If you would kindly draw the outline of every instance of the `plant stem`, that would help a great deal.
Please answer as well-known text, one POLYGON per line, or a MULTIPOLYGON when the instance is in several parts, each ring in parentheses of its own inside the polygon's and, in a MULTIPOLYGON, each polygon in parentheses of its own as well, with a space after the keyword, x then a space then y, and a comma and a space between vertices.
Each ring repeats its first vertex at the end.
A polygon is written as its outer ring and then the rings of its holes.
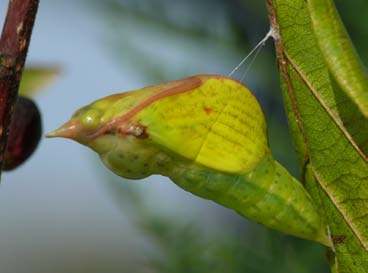
POLYGON ((8 135, 13 111, 17 96, 20 81, 30 41, 31 35, 38 6, 39 0, 9 0, 7 13, 0 40, 0 175, 5 155, 8 135))

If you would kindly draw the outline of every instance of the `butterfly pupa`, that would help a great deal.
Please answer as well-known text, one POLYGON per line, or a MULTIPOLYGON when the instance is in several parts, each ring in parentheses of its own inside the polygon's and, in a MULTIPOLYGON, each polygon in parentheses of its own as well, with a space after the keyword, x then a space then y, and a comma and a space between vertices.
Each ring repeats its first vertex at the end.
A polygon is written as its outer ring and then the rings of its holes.
POLYGON ((96 151, 105 165, 119 176, 132 179, 140 179, 156 174, 167 176, 181 188, 203 198, 214 201, 236 211, 246 217, 273 229, 330 246, 325 226, 312 199, 301 183, 294 178, 277 162, 273 158, 269 148, 265 117, 255 96, 241 83, 231 78, 217 75, 198 75, 179 80, 113 95, 100 99, 78 110, 67 123, 47 136, 52 137, 64 137, 72 139, 96 151))

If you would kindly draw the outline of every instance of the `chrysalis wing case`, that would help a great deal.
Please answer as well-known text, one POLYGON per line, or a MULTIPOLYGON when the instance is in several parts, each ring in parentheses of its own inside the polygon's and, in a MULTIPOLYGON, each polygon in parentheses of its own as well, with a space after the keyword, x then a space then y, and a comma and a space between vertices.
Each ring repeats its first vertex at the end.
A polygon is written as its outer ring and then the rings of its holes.
POLYGON ((78 110, 67 123, 49 135, 70 138, 91 148, 98 153, 106 166, 120 176, 133 179, 140 179, 153 174, 160 174, 168 177, 180 187, 201 197, 212 200, 236 211, 242 215, 266 226, 292 235, 330 245, 324 225, 311 198, 299 182, 292 177, 281 165, 274 161, 270 152, 267 137, 267 128, 264 115, 254 95, 241 83, 233 79, 217 75, 199 75, 179 80, 124 93, 112 95, 94 102, 78 110))

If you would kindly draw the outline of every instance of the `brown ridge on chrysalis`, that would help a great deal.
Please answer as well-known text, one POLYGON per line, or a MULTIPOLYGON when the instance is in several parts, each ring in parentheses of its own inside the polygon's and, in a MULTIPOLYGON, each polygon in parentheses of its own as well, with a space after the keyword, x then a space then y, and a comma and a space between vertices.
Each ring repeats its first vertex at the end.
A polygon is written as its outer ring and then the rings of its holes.
POLYGON ((179 84, 171 88, 166 89, 154 95, 143 101, 134 107, 129 111, 123 115, 115 118, 106 124, 98 130, 91 134, 87 136, 90 138, 94 138, 104 134, 105 132, 110 130, 111 128, 116 126, 117 123, 127 121, 143 109, 156 101, 165 97, 174 95, 188 91, 198 87, 204 82, 199 76, 193 76, 185 79, 172 82, 173 83, 179 84))

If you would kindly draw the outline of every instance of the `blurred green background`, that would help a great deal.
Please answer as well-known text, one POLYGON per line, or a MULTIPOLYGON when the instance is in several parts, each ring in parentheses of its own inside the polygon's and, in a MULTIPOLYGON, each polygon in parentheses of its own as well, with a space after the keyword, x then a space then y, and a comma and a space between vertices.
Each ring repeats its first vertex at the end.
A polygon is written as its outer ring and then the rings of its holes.
MULTIPOLYGON (((66 140, 43 140, 33 157, 16 171, 4 174, 0 190, 0 273, 59 272, 161 272, 210 273, 241 272, 328 272, 323 248, 319 245, 275 232, 242 218, 234 212, 185 192, 163 177, 156 176, 140 181, 130 181, 117 177, 104 168, 94 153, 79 145, 66 140)), ((43 93, 37 94, 35 98, 43 114, 45 131, 50 131, 60 125, 79 107, 106 95, 197 74, 228 74, 267 32, 269 27, 264 1, 236 0, 109 0, 41 1, 27 61, 27 65, 48 65, 60 67, 62 72, 58 80, 43 93)), ((271 147, 276 158, 299 178, 300 174, 288 131, 280 92, 276 59, 272 42, 268 41, 248 71, 243 81, 257 95, 268 121, 271 147)), ((368 64, 368 26, 364 17, 368 14, 368 3, 364 0, 345 1, 337 0, 339 10, 363 60, 368 64)), ((0 0, 1 19, 5 16, 7 1, 0 0)), ((248 61, 235 75, 239 80, 247 70, 248 61)))

